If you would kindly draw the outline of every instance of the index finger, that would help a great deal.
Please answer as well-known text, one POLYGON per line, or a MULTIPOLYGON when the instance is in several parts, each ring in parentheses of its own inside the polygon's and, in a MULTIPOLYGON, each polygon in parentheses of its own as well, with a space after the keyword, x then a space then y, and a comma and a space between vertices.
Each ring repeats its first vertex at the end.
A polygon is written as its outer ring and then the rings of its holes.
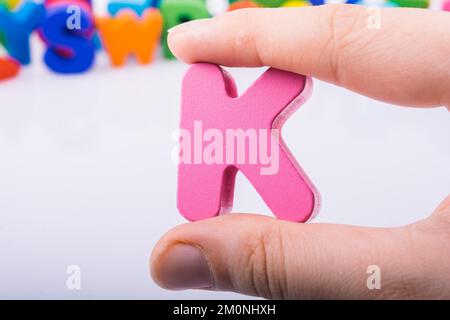
POLYGON ((263 9, 245 9, 233 11, 213 18, 193 21, 170 30, 168 39, 171 50, 179 58, 187 63, 208 62, 229 66, 248 67, 268 66, 312 76, 347 88, 370 97, 396 104, 415 106, 450 106, 450 40, 450 13, 418 9, 395 8, 387 9, 369 9, 363 6, 349 5, 327 5, 314 7, 263 9))

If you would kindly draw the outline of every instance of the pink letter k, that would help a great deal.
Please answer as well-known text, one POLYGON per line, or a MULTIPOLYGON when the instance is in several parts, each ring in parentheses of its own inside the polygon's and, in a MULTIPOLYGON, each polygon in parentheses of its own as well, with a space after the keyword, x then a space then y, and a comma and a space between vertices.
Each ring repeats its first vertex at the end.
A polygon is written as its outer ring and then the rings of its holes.
POLYGON ((219 66, 203 63, 192 65, 183 79, 180 128, 196 141, 189 142, 190 160, 188 164, 180 161, 178 171, 178 208, 183 216, 192 221, 205 219, 230 211, 232 206, 236 173, 240 170, 251 183, 277 218, 291 221, 306 222, 319 208, 319 198, 317 192, 284 143, 279 137, 279 131, 287 118, 301 105, 306 101, 310 94, 312 82, 310 78, 300 75, 275 69, 269 69, 239 98, 233 79, 219 66), (202 137, 197 137, 200 123, 202 133, 214 133, 216 146, 220 142, 220 150, 214 150, 224 155, 222 163, 198 161, 209 142, 202 137), (268 165, 261 160, 261 148, 276 156, 276 171, 264 174, 268 165), (239 144, 245 155, 239 154, 239 144), (251 143, 256 136, 258 143, 251 143), (271 145, 261 146, 262 141, 271 145), (234 133, 233 139, 229 139, 230 133, 234 133), (196 150, 195 145, 200 146, 201 150, 196 150), (242 138, 239 143, 238 131, 242 138), (260 150, 254 150, 256 145, 260 150))

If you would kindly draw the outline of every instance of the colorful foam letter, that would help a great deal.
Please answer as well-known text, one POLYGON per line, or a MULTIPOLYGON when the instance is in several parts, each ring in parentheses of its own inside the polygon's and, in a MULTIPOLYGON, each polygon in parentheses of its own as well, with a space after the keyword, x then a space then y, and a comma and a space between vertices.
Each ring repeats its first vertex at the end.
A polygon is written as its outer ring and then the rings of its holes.
POLYGON ((68 25, 68 19, 71 14, 69 8, 71 4, 60 4, 50 6, 47 10, 47 17, 42 26, 42 34, 45 39, 48 46, 44 59, 48 67, 55 72, 67 74, 85 72, 92 66, 95 59, 95 48, 92 40, 93 32, 93 22, 90 13, 80 6, 79 9, 79 27, 75 27, 68 25))
POLYGON ((130 9, 140 16, 144 13, 147 9, 152 7, 157 8, 159 5, 160 0, 115 0, 108 3, 108 11, 110 15, 115 16, 121 11, 125 9, 130 9))
POLYGON ((229 11, 230 11, 247 8, 257 8, 261 6, 257 3, 252 1, 246 0, 239 0, 241 1, 236 1, 230 4, 228 10, 229 11))
POLYGON ((0 58, 0 81, 14 77, 19 73, 20 69, 20 64, 16 61, 8 57, 2 57, 4 58, 0 58))
POLYGON ((443 5, 443 10, 446 11, 450 11, 450 0, 448 0, 444 2, 443 5))
POLYGON ((0 0, 0 7, 3 7, 9 10, 12 10, 16 8, 19 4, 21 0, 0 0))
POLYGON ((16 11, 10 12, 4 8, 0 7, 0 33, 2 33, 5 46, 10 56, 12 57, 22 64, 30 64, 30 50, 29 37, 32 31, 40 25, 45 15, 45 10, 42 5, 27 1, 16 11))
MULTIPOLYGON (((82 8, 89 12, 91 16, 91 20, 93 20, 93 13, 92 2, 89 0, 44 0, 44 4, 46 8, 50 8, 56 5, 74 5, 82 8)), ((100 40, 98 36, 97 32, 94 32, 93 38, 92 40, 96 49, 101 49, 102 47, 100 40)), ((39 36, 42 38, 40 39, 46 43, 47 43, 46 39, 43 37, 42 32, 38 29, 39 36)), ((59 54, 66 55, 71 55, 62 50, 59 54)))
MULTIPOLYGON (((287 0, 253 0, 258 6, 259 7, 279 7, 287 0)), ((234 7, 233 8, 236 6, 235 3, 243 1, 244 0, 230 0, 230 7, 234 7)), ((241 8, 245 8, 243 7, 238 7, 241 8)), ((228 10, 231 11, 233 10, 228 10)))
POLYGON ((207 9, 205 1, 199 0, 163 0, 162 4, 160 9, 162 14, 164 23, 163 38, 163 52, 165 57, 169 59, 174 58, 167 44, 167 30, 179 24, 193 20, 205 18, 208 18, 210 15, 207 9))
POLYGON ((147 9, 140 19, 132 10, 126 10, 122 11, 115 17, 105 17, 97 18, 96 21, 105 49, 108 53, 113 66, 122 66, 125 62, 127 57, 132 53, 136 56, 139 63, 144 64, 150 63, 153 59, 154 53, 161 36, 162 26, 162 17, 157 9, 147 9))
POLYGON ((254 0, 262 6, 265 7, 279 7, 283 4, 282 3, 286 1, 287 0, 254 0))
POLYGON ((289 0, 287 1, 280 6, 283 7, 299 7, 310 6, 310 5, 309 1, 299 0, 289 0))
POLYGON ((45 2, 44 3, 46 8, 56 5, 61 5, 65 4, 68 5, 70 4, 80 6, 84 9, 91 13, 92 13, 93 9, 92 10, 92 5, 91 1, 87 0, 45 0, 45 2))
POLYGON ((428 8, 429 6, 429 0, 391 0, 389 1, 396 4, 400 7, 407 7, 424 8, 428 8))
POLYGON ((367 6, 386 7, 395 8, 393 7, 398 7, 398 4, 394 3, 390 1, 386 1, 382 0, 381 1, 373 0, 359 0, 354 4, 358 5, 367 6))
MULTIPOLYGON (((309 2, 314 6, 323 5, 328 2, 330 1, 320 0, 310 0, 309 2)), ((355 4, 360 0, 346 0, 348 1, 343 1, 344 3, 349 4, 355 4)))
POLYGON ((319 208, 319 200, 317 192, 281 139, 279 133, 282 125, 292 112, 306 101, 311 91, 312 79, 303 76, 275 69, 269 69, 242 95, 238 98, 235 85, 231 77, 217 65, 199 63, 192 66, 184 77, 181 107, 180 140, 180 159, 178 171, 178 208, 183 216, 192 221, 209 218, 230 210, 232 206, 235 178, 237 171, 241 171, 253 185, 257 191, 277 218, 305 223, 319 208))

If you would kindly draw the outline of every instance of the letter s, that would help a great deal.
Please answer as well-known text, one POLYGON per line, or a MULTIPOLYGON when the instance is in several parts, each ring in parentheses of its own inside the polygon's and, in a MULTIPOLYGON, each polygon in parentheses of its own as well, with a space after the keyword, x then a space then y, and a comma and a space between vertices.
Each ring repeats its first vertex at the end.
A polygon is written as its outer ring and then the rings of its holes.
POLYGON ((95 47, 92 40, 93 36, 93 18, 84 8, 80 7, 80 15, 81 29, 70 30, 67 26, 67 19, 71 18, 67 11, 69 4, 61 5, 55 5, 48 8, 47 17, 42 26, 42 34, 46 41, 48 47, 44 58, 45 62, 50 69, 58 73, 80 73, 88 70, 92 65, 95 59, 95 47))

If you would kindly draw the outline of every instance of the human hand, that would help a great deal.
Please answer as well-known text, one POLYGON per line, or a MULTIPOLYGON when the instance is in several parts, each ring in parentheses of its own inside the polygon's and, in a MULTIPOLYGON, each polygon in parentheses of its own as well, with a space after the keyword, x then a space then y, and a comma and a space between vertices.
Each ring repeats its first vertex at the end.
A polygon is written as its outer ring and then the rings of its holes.
MULTIPOLYGON (((450 298, 450 196, 427 219, 407 226, 395 228, 370 228, 325 224, 298 224, 255 215, 226 215, 203 221, 181 225, 168 232, 155 247, 151 260, 151 274, 158 284, 167 289, 202 289, 232 291, 269 298, 450 298), (371 265, 379 266, 383 274, 383 290, 368 290, 366 268, 371 265)), ((380 30, 366 27, 369 14, 363 6, 327 5, 318 7, 275 9, 247 9, 235 11, 210 19, 191 22, 171 30, 169 34, 169 45, 176 56, 187 63, 208 62, 229 66, 269 66, 315 77, 380 100, 402 105, 430 107, 435 106, 450 106, 450 41, 450 14, 416 9, 381 9, 380 30)))

